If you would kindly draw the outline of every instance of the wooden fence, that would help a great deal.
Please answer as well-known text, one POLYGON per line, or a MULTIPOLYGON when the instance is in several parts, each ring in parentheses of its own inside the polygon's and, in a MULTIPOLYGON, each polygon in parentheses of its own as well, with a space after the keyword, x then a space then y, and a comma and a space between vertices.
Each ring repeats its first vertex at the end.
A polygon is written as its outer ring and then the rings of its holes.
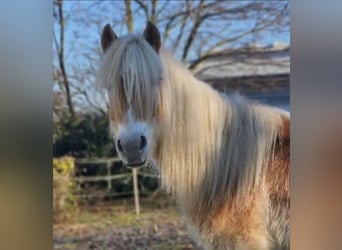
MULTIPOLYGON (((135 205, 136 214, 140 213, 139 191, 138 186, 138 175, 151 177, 154 178, 158 178, 157 176, 152 174, 140 172, 135 168, 131 170, 131 173, 120 174, 116 174, 112 175, 111 172, 111 166, 116 162, 121 162, 119 158, 95 158, 91 159, 75 159, 75 164, 91 164, 98 165, 105 164, 107 169, 107 175, 89 176, 79 176, 74 179, 80 183, 92 182, 107 181, 107 192, 111 191, 112 187, 112 180, 117 179, 132 177, 133 179, 133 189, 135 205)), ((119 192, 117 195, 120 196, 119 192)))

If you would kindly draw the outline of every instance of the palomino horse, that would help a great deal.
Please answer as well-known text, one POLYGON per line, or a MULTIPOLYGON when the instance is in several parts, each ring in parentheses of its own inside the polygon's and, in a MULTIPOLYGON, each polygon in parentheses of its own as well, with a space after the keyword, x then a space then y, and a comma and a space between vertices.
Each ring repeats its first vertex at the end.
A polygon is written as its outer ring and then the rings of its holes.
POLYGON ((122 161, 129 167, 138 167, 152 163, 158 168, 164 188, 174 194, 185 214, 196 230, 203 244, 210 249, 289 249, 289 193, 290 117, 288 113, 276 108, 252 102, 236 94, 228 96, 221 94, 205 83, 195 78, 186 67, 176 61, 161 48, 160 34, 156 26, 149 22, 142 35, 129 34, 118 38, 108 24, 104 27, 101 39, 104 57, 97 79, 108 91, 110 106, 110 124, 114 134, 117 151, 122 161))

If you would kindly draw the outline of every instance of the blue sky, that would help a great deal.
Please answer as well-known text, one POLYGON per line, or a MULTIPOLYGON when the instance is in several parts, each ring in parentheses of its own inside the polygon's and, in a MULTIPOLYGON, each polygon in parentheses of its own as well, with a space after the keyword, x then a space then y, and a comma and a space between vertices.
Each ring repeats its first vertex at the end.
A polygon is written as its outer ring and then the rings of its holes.
MULTIPOLYGON (((65 60, 66 70, 71 78, 74 74, 77 82, 83 89, 87 89, 93 93, 92 86, 94 81, 95 73, 100 60, 100 35, 102 28, 106 23, 110 23, 115 31, 119 36, 127 33, 127 27, 123 24, 124 18, 124 6, 123 1, 102 1, 99 5, 97 1, 64 1, 64 13, 66 18, 65 49, 65 60)), ((235 21, 229 20, 229 24, 222 21, 212 22, 212 26, 201 26, 202 31, 208 32, 212 32, 225 38, 232 36, 236 30, 248 28, 253 24, 253 21, 235 21)), ((243 42, 255 42, 261 44, 268 45, 277 42, 290 43, 290 35, 289 31, 275 33, 270 30, 265 30, 258 36, 253 39, 249 38, 243 42)), ((142 32, 146 24, 145 15, 141 12, 134 16, 134 28, 135 32, 142 32)), ((197 40, 193 45, 189 53, 189 59, 196 59, 196 48, 200 45, 201 41, 197 40)), ((171 8, 165 11, 165 15, 172 13, 177 6, 178 2, 171 2, 171 8)), ((158 23, 158 27, 163 35, 164 31, 165 23, 158 23)), ((171 39, 163 46, 170 50, 173 44, 171 39)), ((180 49, 176 51, 174 56, 179 59, 181 58, 182 50, 180 49)), ((218 41, 208 36, 203 38, 209 38, 209 45, 218 41)), ((178 34, 171 32, 169 37, 175 38, 178 34)), ((185 45, 185 37, 180 43, 180 48, 185 45)), ((230 44, 229 48, 241 46, 239 44, 230 44)), ((240 5, 241 1, 232 2, 231 0, 230 4, 240 5)), ((54 27, 58 36, 58 26, 54 27)), ((186 25, 192 26, 191 21, 186 25)), ((243 1, 244 5, 248 1, 243 1)), ((161 0, 160 5, 164 2, 161 0)), ((133 5, 133 9, 137 6, 133 5)), ((56 63, 56 56, 54 60, 56 63)))
MULTIPOLYGON (((79 1, 75 8, 75 1, 67 1, 64 3, 65 15, 71 14, 73 19, 81 19, 89 21, 89 25, 85 26, 80 26, 80 22, 74 21, 69 21, 66 26, 67 28, 65 38, 66 36, 66 51, 78 51, 80 52, 90 44, 99 44, 100 29, 98 31, 98 25, 94 24, 96 19, 101 18, 100 25, 103 27, 106 23, 110 23, 113 27, 115 31, 119 36, 127 33, 126 27, 121 25, 117 25, 116 19, 120 20, 124 19, 123 10, 124 6, 122 1, 105 1, 99 6, 93 4, 97 1, 79 1), (78 32, 81 38, 75 40, 75 33, 78 32)), ((266 30, 256 37, 254 42, 267 45, 277 42, 290 43, 290 34, 288 31, 280 33, 273 33, 269 30, 266 30)), ((242 29, 249 27, 253 24, 253 21, 236 21, 234 22, 230 21, 229 28, 222 33, 222 36, 229 37, 235 30, 242 29)), ((140 13, 134 17, 134 30, 138 32, 144 29, 146 21, 142 13, 140 13)), ((215 23, 215 27, 209 27, 214 31, 226 23, 219 21, 215 23)), ((163 34, 164 24, 158 26, 163 34)), ((174 37, 178 34, 171 32, 170 37, 174 37)), ((190 50, 190 57, 194 57, 194 52, 190 50)), ((170 47, 171 43, 166 43, 165 47, 170 47)), ((176 57, 180 57, 180 52, 177 51, 176 57)), ((179 4, 175 2, 171 2, 171 8, 173 4, 179 4)), ((236 1, 236 5, 242 2, 236 1)), ((134 3, 132 8, 135 8, 134 3)), ((181 42, 184 44, 185 40, 181 42)), ((162 0, 160 4, 162 6, 162 0)))

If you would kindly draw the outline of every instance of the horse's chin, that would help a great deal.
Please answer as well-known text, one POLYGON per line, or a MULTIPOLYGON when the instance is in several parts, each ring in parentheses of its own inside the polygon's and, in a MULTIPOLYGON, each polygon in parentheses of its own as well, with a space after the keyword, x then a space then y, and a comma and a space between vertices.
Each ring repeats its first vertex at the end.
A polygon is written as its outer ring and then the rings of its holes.
POLYGON ((139 163, 132 163, 132 164, 124 162, 124 163, 127 167, 132 169, 136 168, 140 168, 145 166, 147 161, 146 159, 145 161, 143 161, 139 163))

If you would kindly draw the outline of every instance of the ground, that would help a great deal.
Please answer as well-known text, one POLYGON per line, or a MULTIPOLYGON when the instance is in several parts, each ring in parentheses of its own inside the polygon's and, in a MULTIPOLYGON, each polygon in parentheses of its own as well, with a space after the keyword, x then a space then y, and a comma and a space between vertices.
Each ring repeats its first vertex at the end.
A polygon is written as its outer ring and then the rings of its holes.
POLYGON ((141 213, 138 217, 135 213, 134 207, 113 205, 109 206, 108 204, 99 206, 97 205, 91 209, 83 209, 66 222, 54 224, 54 249, 66 250, 77 249, 83 250, 94 249, 126 249, 124 250, 143 249, 201 249, 190 239, 186 225, 183 219, 179 214, 175 206, 170 206, 166 208, 150 208, 142 204, 141 213))

